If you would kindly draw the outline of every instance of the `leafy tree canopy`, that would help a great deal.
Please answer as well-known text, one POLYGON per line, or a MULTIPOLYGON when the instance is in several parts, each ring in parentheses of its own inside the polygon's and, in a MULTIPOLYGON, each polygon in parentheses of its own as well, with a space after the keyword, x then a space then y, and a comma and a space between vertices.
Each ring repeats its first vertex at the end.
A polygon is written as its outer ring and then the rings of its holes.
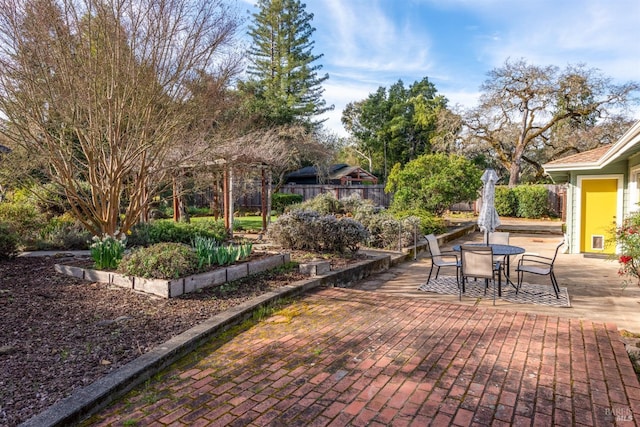
POLYGON ((374 171, 386 178, 388 174, 388 166, 397 163, 404 164, 421 155, 432 151, 432 141, 439 133, 438 122, 447 105, 447 100, 443 95, 438 95, 435 86, 426 77, 406 88, 401 79, 388 89, 381 87, 374 93, 370 94, 366 100, 349 103, 343 112, 342 123, 353 138, 355 149, 372 163, 374 171))
POLYGON ((397 210, 425 209, 437 215, 442 215, 452 204, 476 200, 478 196, 478 191, 482 186, 481 180, 482 170, 466 158, 458 155, 449 155, 442 153, 422 155, 402 166, 399 163, 395 164, 390 174, 385 188, 385 192, 394 192, 394 197, 391 208, 397 210))

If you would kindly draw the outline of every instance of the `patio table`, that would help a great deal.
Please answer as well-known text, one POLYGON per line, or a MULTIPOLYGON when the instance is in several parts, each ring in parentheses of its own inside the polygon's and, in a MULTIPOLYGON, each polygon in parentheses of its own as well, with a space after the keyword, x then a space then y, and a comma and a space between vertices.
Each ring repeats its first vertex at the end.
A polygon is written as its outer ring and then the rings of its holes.
MULTIPOLYGON (((493 255, 498 256, 502 256, 506 258, 505 267, 503 270, 504 275, 508 283, 516 289, 516 286, 511 280, 509 276, 510 268, 510 256, 517 255, 524 253, 525 249, 521 247, 512 245, 496 244, 474 243, 469 244, 464 245, 477 246, 487 246, 492 247, 493 255)), ((457 252, 460 252, 461 245, 455 245, 452 249, 457 252)), ((498 296, 501 296, 501 287, 499 284, 498 289, 498 296)))

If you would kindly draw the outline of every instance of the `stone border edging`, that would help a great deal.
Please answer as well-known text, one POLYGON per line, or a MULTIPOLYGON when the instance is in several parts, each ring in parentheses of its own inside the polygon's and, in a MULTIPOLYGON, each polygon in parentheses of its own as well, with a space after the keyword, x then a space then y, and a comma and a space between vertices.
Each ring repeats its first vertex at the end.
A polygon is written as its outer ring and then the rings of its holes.
POLYGON ((57 402, 42 412, 35 415, 20 425, 24 427, 53 427, 77 424, 99 411, 157 373, 199 347, 207 340, 250 317, 254 310, 275 300, 300 294, 320 286, 344 286, 389 268, 391 264, 391 257, 387 254, 373 259, 359 262, 348 268, 310 279, 303 280, 267 293, 216 315, 178 335, 87 386, 74 391, 71 395, 57 402))
POLYGON ((290 253, 275 254, 263 259, 241 263, 216 269, 212 271, 174 279, 156 279, 131 276, 109 271, 104 271, 59 264, 55 264, 54 268, 56 272, 85 280, 106 283, 148 294, 156 295, 165 298, 172 298, 201 289, 220 285, 283 265, 290 261, 290 253))

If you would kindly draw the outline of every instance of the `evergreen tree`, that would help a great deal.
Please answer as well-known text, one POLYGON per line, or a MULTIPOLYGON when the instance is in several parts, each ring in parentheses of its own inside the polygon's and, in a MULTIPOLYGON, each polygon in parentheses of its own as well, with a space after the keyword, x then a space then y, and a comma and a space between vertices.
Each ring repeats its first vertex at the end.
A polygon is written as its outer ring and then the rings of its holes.
POLYGON ((434 84, 425 77, 420 81, 416 81, 407 88, 401 79, 389 88, 381 87, 362 101, 349 103, 343 112, 342 122, 347 130, 353 137, 357 151, 372 159, 374 171, 385 180, 391 167, 396 163, 403 165, 419 156, 433 152, 432 141, 442 131, 438 127, 438 116, 447 110, 447 98, 438 94, 434 84))
POLYGON ((291 124, 303 124, 314 128, 321 123, 312 119, 334 107, 328 107, 322 97, 324 90, 320 84, 329 78, 328 74, 318 77, 318 72, 323 66, 312 64, 324 55, 313 55, 312 50, 315 43, 311 38, 315 29, 310 25, 314 15, 305 11, 306 5, 297 0, 259 0, 257 6, 259 11, 253 14, 253 22, 249 29, 249 34, 253 40, 253 44, 249 51, 251 62, 247 70, 251 80, 241 85, 242 89, 253 96, 251 109, 263 125, 269 126, 291 124))

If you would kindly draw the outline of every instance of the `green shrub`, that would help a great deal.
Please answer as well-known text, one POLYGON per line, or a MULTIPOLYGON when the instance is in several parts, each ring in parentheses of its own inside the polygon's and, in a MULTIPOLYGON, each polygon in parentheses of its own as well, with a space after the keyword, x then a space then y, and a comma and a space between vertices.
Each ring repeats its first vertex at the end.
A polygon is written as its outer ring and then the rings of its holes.
POLYGON ((347 197, 340 200, 340 202, 342 205, 342 210, 346 214, 350 214, 355 217, 359 212, 363 211, 368 212, 374 212, 378 210, 374 205, 373 201, 368 199, 362 199, 357 193, 353 193, 347 197))
POLYGON ((139 248, 124 256, 119 266, 119 271, 124 274, 128 275, 148 278, 169 279, 175 279, 196 273, 198 270, 198 259, 196 254, 190 246, 179 243, 170 243, 160 243, 144 248, 139 248))
POLYGON ((272 194, 272 209, 278 212, 283 213, 286 207, 295 204, 302 203, 303 200, 303 196, 298 194, 282 193, 277 192, 272 194))
POLYGON ((622 226, 616 229, 616 242, 618 248, 619 275, 627 277, 623 282, 625 287, 631 284, 635 284, 640 285, 640 213, 634 212, 624 219, 622 226))
POLYGON ((357 252, 359 250, 360 244, 367 241, 369 237, 369 231, 359 222, 350 218, 341 218, 336 225, 335 235, 338 236, 338 241, 333 243, 333 250, 341 253, 348 249, 353 253, 357 252))
POLYGON ((39 230, 45 226, 46 220, 44 216, 40 214, 36 206, 25 199, 16 201, 6 200, 0 203, 0 221, 9 224, 15 233, 19 236, 24 245, 30 245, 33 241, 37 240, 39 230))
POLYGON ((268 237, 285 248, 318 251, 320 250, 320 244, 318 238, 320 232, 319 219, 321 216, 318 212, 306 209, 298 209, 286 213, 282 215, 268 227, 268 237))
MULTIPOLYGON (((415 217, 418 221, 418 232, 424 235, 433 233, 434 234, 440 234, 446 230, 444 219, 436 216, 427 210, 418 208, 396 212, 392 212, 393 217, 402 221, 410 217, 415 217)), ((413 232, 413 229, 408 231, 413 232)))
POLYGON ((411 234, 407 231, 401 221, 396 219, 389 212, 385 212, 370 216, 363 224, 367 227, 369 233, 368 246, 378 248, 390 248, 397 249, 399 245, 405 246, 414 239, 411 234))
POLYGON ((75 220, 68 214, 64 214, 50 219, 44 228, 39 231, 39 240, 36 244, 37 249, 42 250, 62 249, 65 250, 79 250, 88 249, 92 238, 91 233, 86 230, 79 222, 75 220))
POLYGON ((18 237, 8 224, 0 222, 0 260, 13 258, 17 254, 18 248, 18 237))
POLYGON ((167 242, 190 244, 196 236, 211 238, 222 242, 227 236, 223 221, 200 221, 192 223, 178 223, 168 220, 159 220, 146 223, 139 223, 134 226, 128 239, 130 246, 147 246, 158 243, 167 242))
MULTIPOLYGON (((62 187, 58 184, 52 182, 39 186, 35 186, 28 190, 28 193, 25 193, 25 199, 35 206, 45 217, 50 218, 63 215, 66 212, 71 211, 71 205, 65 196, 62 187)), ((89 192, 90 190, 87 183, 86 187, 83 184, 83 190, 89 192)))
POLYGON ((349 218, 337 218, 333 215, 323 215, 313 210, 294 210, 280 216, 269 228, 268 233, 269 237, 282 246, 289 249, 312 250, 310 251, 344 252, 346 248, 357 252, 360 243, 366 241, 368 233, 364 226, 356 220, 349 218))
POLYGON ((211 209, 208 207, 203 207, 189 206, 187 209, 187 213, 192 217, 197 217, 210 216, 211 214, 211 209))
POLYGON ((548 193, 546 187, 543 185, 519 185, 512 190, 516 193, 517 203, 517 216, 523 218, 539 218, 548 215, 548 193))
POLYGON ((394 165, 389 175, 385 191, 394 193, 392 209, 398 211, 416 208, 425 209, 439 216, 443 214, 450 206, 456 203, 472 201, 476 199, 482 184, 480 179, 482 172, 477 166, 463 156, 440 154, 422 155, 402 166, 398 164, 394 165))
POLYGON ((518 202, 516 194, 510 187, 504 186, 496 186, 495 193, 495 206, 496 210, 500 216, 515 217, 517 214, 518 202))
POLYGON ((328 252, 334 252, 343 253, 347 249, 354 253, 358 251, 359 245, 369 237, 367 230, 362 224, 355 220, 347 217, 339 219, 332 215, 327 215, 318 218, 318 226, 320 230, 319 239, 322 249, 328 252))
POLYGON ((311 199, 306 201, 300 204, 298 208, 304 210, 312 210, 317 212, 322 215, 335 214, 339 214, 344 213, 343 208, 340 202, 335 197, 332 193, 322 193, 311 199))

